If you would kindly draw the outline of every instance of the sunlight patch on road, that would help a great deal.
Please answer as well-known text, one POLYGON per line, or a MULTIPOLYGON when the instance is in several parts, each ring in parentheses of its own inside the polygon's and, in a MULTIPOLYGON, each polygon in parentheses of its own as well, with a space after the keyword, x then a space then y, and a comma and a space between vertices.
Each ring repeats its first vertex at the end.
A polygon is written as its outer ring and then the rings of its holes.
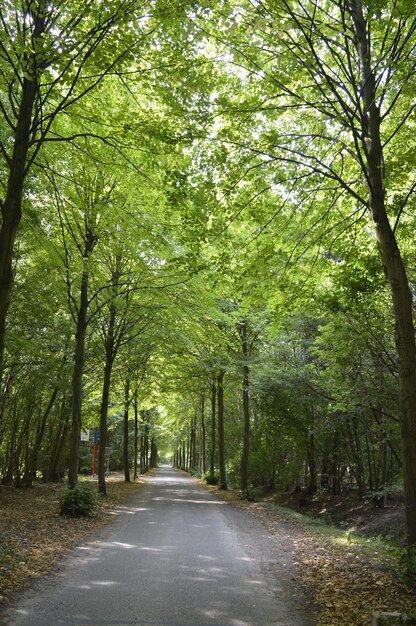
POLYGON ((114 541, 113 544, 126 549, 131 549, 136 548, 136 545, 132 544, 125 543, 114 541))
POLYGON ((259 580, 247 580, 245 581, 247 584, 256 585, 263 585, 263 582, 259 580))
POLYGON ((153 498, 153 501, 168 502, 184 502, 196 504, 203 504, 205 505, 210 504, 219 505, 223 505, 228 504, 223 501, 205 500, 200 500, 184 498, 178 498, 159 496, 153 498))
POLYGON ((77 589, 87 590, 91 590, 94 587, 110 587, 118 585, 120 585, 120 583, 115 581, 92 581, 88 584, 80 585, 77 586, 77 589))
POLYGON ((120 507, 122 506, 118 507, 118 510, 122 512, 130 515, 134 514, 138 512, 148 511, 150 509, 143 507, 120 507))
POLYGON ((207 560, 216 560, 215 557, 204 555, 199 554, 198 556, 197 554, 198 558, 199 558, 207 560))
POLYGON ((157 553, 172 552, 173 548, 172 546, 163 546, 158 548, 154 547, 146 546, 138 546, 138 549, 146 551, 157 552, 157 553))
POLYGON ((123 543, 115 541, 114 541, 112 542, 101 542, 99 543, 100 547, 119 547, 125 549, 134 549, 138 547, 134 544, 123 543))

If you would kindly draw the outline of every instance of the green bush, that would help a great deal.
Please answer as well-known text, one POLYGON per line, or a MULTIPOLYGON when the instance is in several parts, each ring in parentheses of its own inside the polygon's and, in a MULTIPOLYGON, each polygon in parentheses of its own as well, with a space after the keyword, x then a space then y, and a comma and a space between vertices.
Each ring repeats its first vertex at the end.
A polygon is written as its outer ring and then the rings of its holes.
POLYGON ((219 483, 219 473, 217 472, 215 472, 214 476, 211 476, 209 472, 208 472, 203 475, 203 479, 205 480, 207 484, 212 485, 218 485, 219 483))
POLYGON ((249 486, 246 490, 242 492, 242 497, 248 501, 253 502, 257 502, 262 500, 268 491, 262 486, 249 486))
POLYGON ((67 488, 60 497, 59 501, 61 514, 72 515, 76 516, 89 515, 96 503, 96 495, 89 486, 79 484, 72 488, 67 488))
POLYGON ((199 471, 195 469, 191 468, 188 471, 188 473, 194 477, 199 478, 201 478, 201 475, 199 471))

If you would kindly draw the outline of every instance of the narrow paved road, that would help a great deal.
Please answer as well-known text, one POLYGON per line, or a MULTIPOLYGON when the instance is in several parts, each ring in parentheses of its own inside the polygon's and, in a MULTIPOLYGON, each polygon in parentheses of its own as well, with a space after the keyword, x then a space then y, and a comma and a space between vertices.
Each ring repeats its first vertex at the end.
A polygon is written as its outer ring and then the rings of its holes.
POLYGON ((146 482, 116 521, 106 528, 95 541, 78 547, 73 556, 65 561, 56 574, 40 581, 33 590, 24 595, 21 602, 9 610, 3 624, 42 626, 76 625, 231 626, 311 626, 303 600, 293 582, 289 550, 268 536, 267 531, 252 515, 219 500, 181 472, 168 468, 161 468, 152 476, 147 477, 146 482))

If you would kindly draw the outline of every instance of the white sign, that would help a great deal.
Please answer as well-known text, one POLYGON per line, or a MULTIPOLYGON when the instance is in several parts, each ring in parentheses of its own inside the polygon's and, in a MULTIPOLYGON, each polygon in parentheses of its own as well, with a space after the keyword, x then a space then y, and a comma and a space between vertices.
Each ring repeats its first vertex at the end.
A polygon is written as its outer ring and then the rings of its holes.
POLYGON ((90 439, 90 429, 83 429, 85 430, 81 431, 81 441, 86 442, 88 442, 90 439))

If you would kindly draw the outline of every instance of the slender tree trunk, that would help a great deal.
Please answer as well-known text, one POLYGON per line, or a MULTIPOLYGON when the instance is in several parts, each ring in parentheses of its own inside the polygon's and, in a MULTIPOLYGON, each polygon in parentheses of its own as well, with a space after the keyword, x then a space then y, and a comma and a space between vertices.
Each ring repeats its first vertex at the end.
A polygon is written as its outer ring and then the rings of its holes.
POLYGON ((110 305, 110 313, 107 333, 105 355, 106 353, 106 361, 104 371, 104 375, 102 396, 100 414, 100 441, 98 455, 98 490, 101 495, 106 496, 105 471, 106 473, 106 451, 108 423, 108 409, 112 370, 114 361, 114 335, 116 312, 115 306, 110 305))
POLYGON ((76 484, 78 479, 79 459, 81 428, 82 406, 82 394, 84 365, 85 359, 85 344, 87 324, 88 300, 88 290, 89 274, 87 269, 84 269, 81 282, 80 303, 77 316, 77 323, 75 339, 75 345, 74 360, 72 380, 72 419, 68 481, 69 488, 73 488, 76 484))
POLYGON ((133 481, 136 481, 138 476, 138 407, 137 388, 134 394, 134 450, 133 473, 133 481))
POLYGON ((33 109, 38 87, 37 81, 36 50, 39 41, 43 35, 45 28, 45 18, 30 11, 34 26, 33 32, 32 45, 33 52, 27 61, 26 75, 23 79, 21 97, 18 109, 13 149, 9 167, 9 173, 4 201, 1 204, 0 253, 0 382, 3 374, 6 324, 7 314, 10 302, 13 280, 12 266, 15 241, 22 214, 22 202, 25 178, 27 173, 27 164, 32 128, 33 109))
POLYGON ((38 461, 38 455, 41 448, 46 426, 47 420, 51 410, 54 404, 59 391, 59 387, 56 387, 53 391, 47 407, 40 420, 35 439, 30 455, 27 474, 25 478, 25 486, 32 486, 34 479, 35 481, 38 461))
POLYGON ((51 459, 48 471, 48 482, 58 482, 61 478, 59 471, 59 466, 63 449, 69 428, 69 422, 70 416, 69 409, 66 398, 64 398, 59 412, 59 419, 61 424, 57 434, 55 444, 52 450, 51 459))
POLYGON ((353 415, 348 421, 351 433, 351 442, 353 450, 353 456, 355 459, 356 470, 355 471, 355 475, 359 491, 359 496, 363 497, 365 490, 365 478, 363 456, 359 431, 358 420, 356 415, 353 415))
POLYGON ((149 426, 150 425, 146 424, 145 437, 145 466, 147 470, 149 467, 150 460, 149 459, 149 426))
POLYGON ((150 453, 150 467, 153 468, 157 466, 157 456, 158 454, 156 442, 155 443, 154 437, 151 438, 150 453))
POLYGON ((217 390, 218 412, 218 437, 219 459, 219 474, 220 472, 219 485, 220 489, 227 490, 227 484, 225 462, 225 452, 224 429, 224 391, 223 386, 225 373, 222 369, 217 376, 217 390))
POLYGON ((32 390, 27 399, 27 404, 24 411, 25 419, 22 427, 16 452, 16 486, 28 486, 28 482, 27 479, 29 471, 31 434, 36 398, 35 394, 32 390), (24 470, 22 474, 21 470, 23 463, 23 458, 24 460, 24 470))
POLYGON ((386 212, 384 181, 383 151, 380 130, 381 119, 376 96, 376 80, 371 64, 371 52, 370 37, 362 9, 361 0, 350 0, 350 9, 355 29, 357 51, 360 65, 361 93, 363 103, 362 124, 363 147, 367 161, 367 176, 369 191, 369 203, 380 254, 390 286, 395 316, 395 340, 398 357, 398 365, 400 400, 400 419, 402 444, 407 536, 409 546, 413 546, 412 552, 416 552, 416 348, 413 318, 412 294, 409 286, 409 282, 397 242, 386 212))
POLYGON ((142 422, 140 440, 140 472, 143 474, 146 470, 146 450, 147 428, 148 430, 146 414, 144 411, 142 414, 142 422))
POLYGON ((186 441, 185 466, 185 471, 189 471, 190 467, 190 456, 191 442, 190 440, 191 438, 189 434, 186 441))
POLYGON ((196 416, 192 418, 191 429, 190 439, 189 454, 189 469, 193 471, 196 470, 197 463, 196 462, 196 416))
POLYGON ((248 488, 248 471, 250 444, 250 420, 249 397, 249 370, 248 361, 247 324, 246 320, 243 320, 240 325, 239 330, 241 341, 243 360, 243 375, 242 386, 243 408, 243 447, 240 465, 240 487, 242 491, 246 491, 248 488))
POLYGON ((310 495, 314 494, 317 490, 317 478, 316 461, 315 438, 314 433, 310 432, 308 436, 307 453, 309 476, 309 482, 307 490, 310 495))
POLYGON ((130 402, 129 398, 130 390, 130 381, 128 377, 125 383, 124 409, 123 430, 123 461, 125 478, 125 482, 130 482, 129 452, 129 406, 130 402))
POLYGON ((7 378, 3 387, 2 388, 0 379, 0 388, 1 392, 0 399, 0 443, 3 439, 4 435, 7 425, 7 412, 8 404, 7 402, 12 390, 14 381, 14 367, 12 366, 9 371, 7 378))
POLYGON ((215 376, 214 375, 211 387, 211 439, 210 462, 210 481, 213 485, 215 478, 215 467, 216 445, 216 391, 217 393, 215 376))
POLYGON ((201 396, 200 411, 200 443, 199 466, 199 473, 203 476, 206 471, 206 444, 205 421, 205 395, 203 392, 201 396))

